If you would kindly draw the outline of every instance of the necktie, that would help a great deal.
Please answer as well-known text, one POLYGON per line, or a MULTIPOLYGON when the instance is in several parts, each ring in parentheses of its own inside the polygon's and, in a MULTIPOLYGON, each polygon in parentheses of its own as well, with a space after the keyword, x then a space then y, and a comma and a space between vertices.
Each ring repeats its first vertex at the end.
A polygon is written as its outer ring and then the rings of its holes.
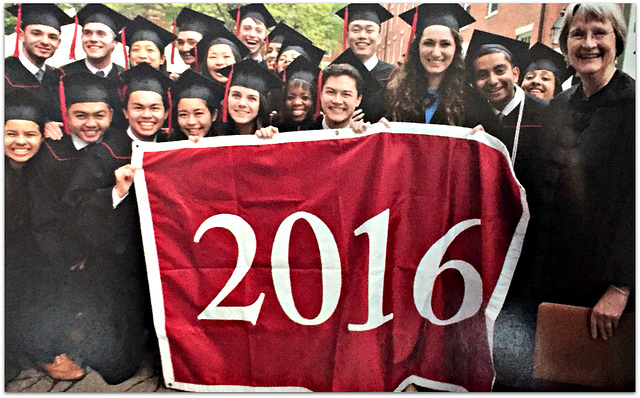
POLYGON ((35 77, 39 80, 37 81, 42 82, 44 75, 44 71, 41 69, 40 69, 35 73, 35 77))
POLYGON ((95 75, 101 77, 105 77, 105 75, 104 71, 99 71, 95 73, 95 75))

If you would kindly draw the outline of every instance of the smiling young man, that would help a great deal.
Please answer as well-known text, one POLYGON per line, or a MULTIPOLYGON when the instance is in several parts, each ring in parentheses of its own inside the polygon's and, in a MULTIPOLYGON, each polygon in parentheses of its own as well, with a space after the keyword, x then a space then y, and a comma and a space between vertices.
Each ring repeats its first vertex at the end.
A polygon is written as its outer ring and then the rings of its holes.
POLYGON ((5 79, 13 86, 21 86, 26 88, 34 94, 39 95, 37 88, 42 85, 57 84, 58 80, 62 74, 60 69, 45 65, 45 61, 53 56, 60 44, 61 26, 73 23, 73 19, 58 7, 53 4, 22 4, 9 7, 5 10, 16 16, 20 13, 21 19, 16 22, 20 24, 18 36, 23 48, 14 56, 5 58, 5 79))
MULTIPOLYGON (((378 82, 357 57, 351 49, 347 49, 322 71, 322 85, 320 99, 323 116, 318 117, 312 127, 316 129, 339 128, 348 127, 355 110, 360 108, 367 115, 375 114, 381 88, 378 82)), ((383 115, 381 115, 371 122, 378 122, 383 115)))
POLYGON ((482 98, 492 107, 493 114, 483 114, 481 122, 487 132, 499 138, 506 146, 514 162, 517 176, 521 166, 518 161, 525 162, 529 157, 528 149, 535 137, 540 125, 537 119, 546 106, 548 102, 525 93, 517 84, 522 64, 526 64, 528 44, 520 41, 482 31, 475 30, 469 45, 467 61, 472 74, 473 84, 482 98))
POLYGON ((62 67, 66 75, 81 72, 89 72, 119 82, 118 74, 123 71, 123 67, 112 62, 112 55, 117 43, 120 39, 119 32, 130 20, 112 9, 100 3, 87 5, 77 12, 78 22, 82 27, 80 37, 83 49, 86 55, 85 59, 76 61, 62 67))
POLYGON ((348 13, 347 28, 347 44, 365 66, 381 84, 385 88, 390 79, 391 75, 395 68, 392 64, 379 60, 376 54, 382 41, 381 30, 381 24, 386 21, 392 18, 393 14, 379 4, 372 3, 368 4, 352 3, 336 12, 343 20, 348 13))
POLYGON ((184 63, 195 71, 196 61, 195 55, 191 51, 210 30, 214 26, 224 25, 224 23, 218 19, 199 12, 185 6, 180 12, 176 19, 177 37, 175 43, 178 51, 184 63))
POLYGON ((229 13, 236 22, 236 36, 246 45, 250 52, 247 58, 251 58, 260 63, 266 67, 266 62, 261 52, 265 44, 268 33, 267 29, 276 25, 276 21, 266 8, 263 3, 253 3, 229 10, 229 13))
POLYGON ((153 141, 167 115, 167 90, 173 81, 147 63, 142 63, 122 73, 122 77, 127 85, 125 111, 131 125, 126 133, 107 135, 99 145, 92 146, 80 163, 67 189, 63 200, 76 215, 74 219, 79 239, 86 243, 84 249, 88 256, 82 293, 94 289, 92 300, 83 308, 93 322, 95 344, 83 359, 110 384, 118 384, 134 375, 149 347, 147 337, 151 319, 148 292, 135 194, 130 189, 134 172, 131 162, 132 143, 136 141, 153 141), (101 306, 93 306, 99 301, 101 306))

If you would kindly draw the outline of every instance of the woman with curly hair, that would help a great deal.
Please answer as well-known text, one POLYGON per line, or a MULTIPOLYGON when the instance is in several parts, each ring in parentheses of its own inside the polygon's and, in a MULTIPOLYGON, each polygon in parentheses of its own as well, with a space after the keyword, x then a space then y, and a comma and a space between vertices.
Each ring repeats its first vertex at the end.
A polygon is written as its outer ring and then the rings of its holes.
POLYGON ((390 83, 388 97, 389 108, 387 113, 389 121, 412 122, 466 126, 470 127, 475 126, 465 105, 470 95, 465 73, 459 29, 475 21, 459 4, 451 4, 423 4, 400 15, 402 19, 411 25, 415 36, 410 45, 406 62, 390 83))

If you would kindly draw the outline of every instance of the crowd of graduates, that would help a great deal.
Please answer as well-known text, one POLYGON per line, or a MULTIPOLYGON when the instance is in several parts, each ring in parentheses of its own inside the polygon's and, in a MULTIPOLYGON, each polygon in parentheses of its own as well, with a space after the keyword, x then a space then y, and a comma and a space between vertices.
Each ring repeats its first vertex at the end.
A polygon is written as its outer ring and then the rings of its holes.
MULTIPOLYGON (((89 365, 109 383, 116 384, 132 376, 144 358, 156 352, 135 193, 132 187, 135 170, 130 164, 133 141, 193 140, 222 135, 251 134, 267 139, 279 133, 303 134, 305 130, 350 128, 360 133, 373 123, 410 122, 470 127, 475 134, 491 134, 505 144, 518 179, 526 190, 531 216, 523 251, 502 313, 517 314, 516 328, 534 330, 536 305, 545 301, 593 307, 589 328, 594 338, 609 339, 621 315, 633 307, 634 245, 635 80, 615 68, 615 60, 625 49, 626 27, 618 5, 590 3, 568 5, 560 38, 561 54, 538 42, 534 45, 475 29, 465 55, 458 30, 476 21, 458 4, 422 4, 398 16, 412 28, 406 58, 394 65, 376 58, 382 24, 394 16, 379 4, 350 4, 336 13, 345 20, 345 50, 325 68, 319 68, 325 52, 283 21, 277 23, 263 4, 250 4, 229 10, 236 32, 229 31, 221 20, 185 7, 176 17, 176 35, 139 16, 131 20, 102 4, 88 4, 76 12, 85 58, 56 69, 44 63, 60 46, 60 28, 75 21, 53 4, 18 4, 6 9, 18 17, 15 55, 5 58, 5 343, 7 379, 29 366, 40 366, 56 379, 71 380, 83 377, 89 365), (164 50, 173 43, 188 69, 180 74, 167 72, 164 50), (125 66, 115 65, 110 59, 118 40, 128 49, 125 66), (570 78, 576 83, 562 92, 562 84, 570 78)), ((505 344, 498 317, 494 346, 499 383, 502 371, 530 374, 533 341, 505 344)), ((529 377, 522 389, 539 388, 529 377)))

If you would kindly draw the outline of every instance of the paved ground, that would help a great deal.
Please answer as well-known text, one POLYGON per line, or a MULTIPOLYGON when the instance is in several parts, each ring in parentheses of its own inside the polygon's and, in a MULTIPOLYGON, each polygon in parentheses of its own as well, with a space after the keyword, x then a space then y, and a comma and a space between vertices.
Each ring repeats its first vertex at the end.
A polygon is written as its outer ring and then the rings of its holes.
POLYGON ((171 392, 179 391, 171 389, 165 387, 159 366, 151 361, 143 365, 135 376, 117 385, 110 385, 106 383, 98 373, 90 369, 82 380, 75 382, 71 382, 55 381, 44 372, 37 369, 30 369, 22 371, 17 377, 5 384, 5 391, 8 392, 171 392))

